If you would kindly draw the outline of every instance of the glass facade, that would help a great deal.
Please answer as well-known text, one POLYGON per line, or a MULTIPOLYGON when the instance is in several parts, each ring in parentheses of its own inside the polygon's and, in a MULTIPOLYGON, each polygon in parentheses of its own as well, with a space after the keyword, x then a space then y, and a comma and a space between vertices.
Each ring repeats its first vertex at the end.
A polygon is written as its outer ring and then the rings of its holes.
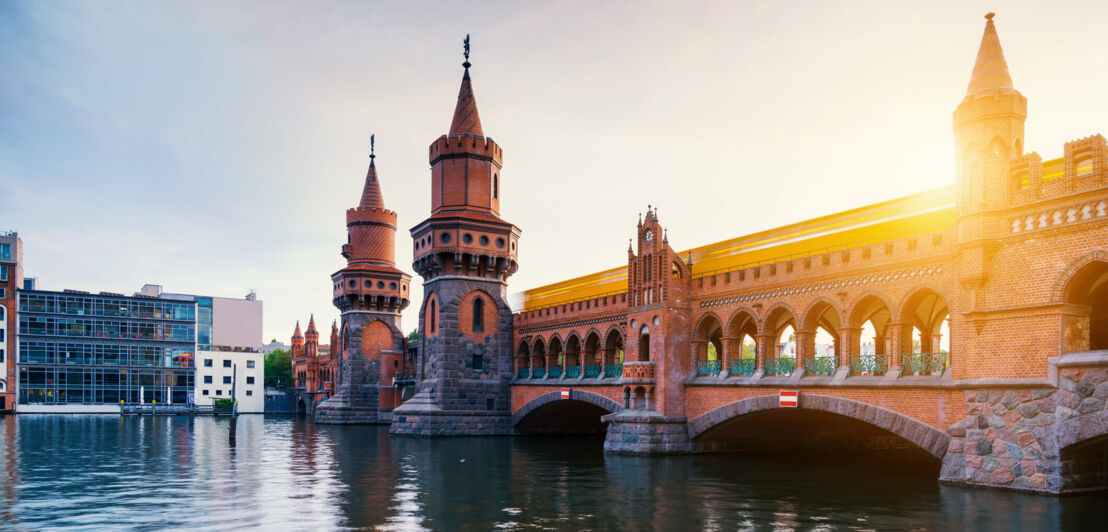
POLYGON ((194 356, 197 332, 197 308, 194 302, 114 295, 52 292, 27 290, 19 294, 18 342, 19 348, 19 404, 118 404, 121 400, 129 402, 185 403, 194 385, 194 356))
POLYGON ((212 349, 213 304, 212 297, 196 297, 196 316, 197 332, 196 342, 198 350, 208 351, 212 349))

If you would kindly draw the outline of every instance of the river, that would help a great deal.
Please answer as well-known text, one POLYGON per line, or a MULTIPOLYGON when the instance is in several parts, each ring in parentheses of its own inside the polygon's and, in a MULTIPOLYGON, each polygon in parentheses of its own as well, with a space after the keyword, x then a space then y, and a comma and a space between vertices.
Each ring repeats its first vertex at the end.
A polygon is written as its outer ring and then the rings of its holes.
POLYGON ((1062 498, 939 486, 933 474, 920 474, 840 460, 834 455, 723 454, 652 458, 603 455, 601 439, 589 436, 422 439, 388 436, 387 427, 316 425, 300 417, 241 416, 235 446, 229 445, 229 419, 171 417, 143 418, 102 415, 22 415, 0 417, 0 530, 89 529, 332 530, 336 529, 439 530, 627 529, 632 530, 838 529, 877 530, 1104 530, 1108 521, 1108 497, 1103 493, 1062 498))

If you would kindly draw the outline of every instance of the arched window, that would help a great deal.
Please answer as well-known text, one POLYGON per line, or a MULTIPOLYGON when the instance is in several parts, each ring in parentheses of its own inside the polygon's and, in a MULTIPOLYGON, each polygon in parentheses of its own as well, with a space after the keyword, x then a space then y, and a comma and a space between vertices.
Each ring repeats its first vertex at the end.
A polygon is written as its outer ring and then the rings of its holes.
POLYGON ((473 304, 473 313, 472 317, 473 329, 474 332, 483 332, 484 310, 484 302, 482 297, 475 297, 473 304))
POLYGON ((494 199, 498 199, 498 175, 494 173, 493 182, 493 197, 494 199))
POLYGON ((436 301, 432 298, 430 309, 430 332, 432 333, 436 332, 437 320, 436 301))

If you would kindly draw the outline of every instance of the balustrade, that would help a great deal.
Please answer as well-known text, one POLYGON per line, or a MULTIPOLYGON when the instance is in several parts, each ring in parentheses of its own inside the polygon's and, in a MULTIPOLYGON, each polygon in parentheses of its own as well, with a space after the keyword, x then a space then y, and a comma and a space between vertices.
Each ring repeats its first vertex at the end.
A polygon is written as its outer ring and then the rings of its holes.
POLYGON ((901 355, 902 372, 902 376, 910 374, 915 375, 941 375, 945 370, 948 364, 949 358, 949 353, 911 353, 901 355))
POLYGON ((776 358, 767 358, 764 362, 764 374, 768 376, 787 376, 792 374, 796 366, 796 362, 794 357, 780 357, 776 358))
POLYGON ((645 362, 627 362, 623 364, 623 379, 646 380, 655 380, 655 366, 654 362, 647 361, 645 362))
POLYGON ((604 377, 622 377, 622 364, 607 364, 604 368, 604 377))
POLYGON ((837 357, 808 357, 804 359, 805 375, 820 376, 833 376, 837 368, 837 357))
POLYGON ((585 366, 585 378, 595 378, 600 376, 601 370, 601 364, 590 364, 585 366))
POLYGON ((870 355, 854 356, 850 357, 850 371, 852 376, 880 376, 886 373, 888 366, 888 359, 887 355, 880 354, 878 355, 870 355))
POLYGON ((549 368, 547 377, 552 379, 556 378, 560 378, 562 375, 562 366, 553 366, 549 368))
POLYGON ((527 378, 529 374, 529 369, 526 367, 520 367, 517 372, 517 377, 520 378, 527 378))
POLYGON ((697 363, 697 374, 702 376, 713 375, 718 375, 722 368, 722 360, 699 360, 697 363))
POLYGON ((531 371, 532 378, 543 378, 546 373, 546 367, 534 367, 531 371))
POLYGON ((573 365, 575 366, 567 366, 565 369, 565 374, 567 378, 579 378, 581 371, 581 366, 573 365))
POLYGON ((751 375, 755 372, 756 360, 752 358, 748 358, 746 359, 731 359, 728 363, 728 371, 730 375, 741 375, 739 376, 751 375))

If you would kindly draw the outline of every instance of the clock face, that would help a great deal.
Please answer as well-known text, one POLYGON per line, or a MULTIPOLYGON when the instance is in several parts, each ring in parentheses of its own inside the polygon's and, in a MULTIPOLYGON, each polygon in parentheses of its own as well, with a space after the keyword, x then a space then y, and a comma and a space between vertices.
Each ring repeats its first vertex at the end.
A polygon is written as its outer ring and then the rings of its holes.
POLYGON ((650 229, 648 229, 645 234, 644 237, 646 242, 651 242, 653 239, 653 231, 650 229))

